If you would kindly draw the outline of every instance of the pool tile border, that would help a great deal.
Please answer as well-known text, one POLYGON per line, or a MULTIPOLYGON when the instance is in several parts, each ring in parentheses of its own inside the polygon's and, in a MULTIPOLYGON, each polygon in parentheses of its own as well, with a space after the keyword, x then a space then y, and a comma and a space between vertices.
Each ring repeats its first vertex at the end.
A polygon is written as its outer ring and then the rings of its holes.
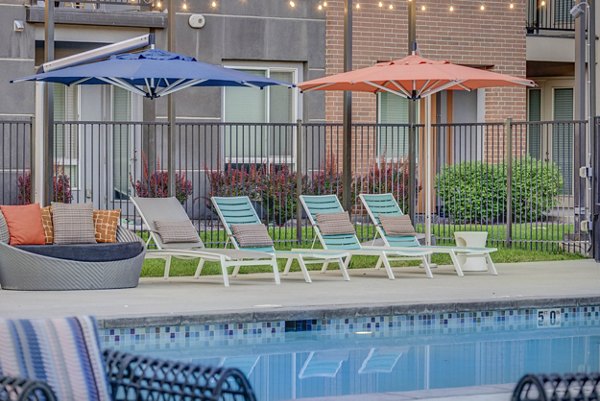
MULTIPOLYGON (((384 335, 391 332, 409 335, 417 335, 439 333, 451 334, 455 333, 511 330, 518 327, 534 329, 538 327, 537 312, 540 308, 557 308, 561 309, 562 327, 569 326, 584 317, 586 323, 594 324, 600 321, 600 297, 587 300, 596 302, 585 303, 582 299, 567 304, 566 299, 540 302, 529 302, 527 307, 511 307, 506 302, 502 305, 479 304, 454 304, 454 310, 440 307, 436 308, 421 307, 421 312, 414 312, 409 308, 403 308, 403 313, 390 313, 390 307, 373 307, 367 308, 371 313, 364 315, 365 309, 358 310, 350 308, 336 309, 334 313, 320 312, 321 316, 312 316, 308 318, 302 314, 276 314, 277 318, 267 318, 269 313, 262 313, 263 320, 251 320, 245 315, 246 321, 230 319, 242 314, 226 314, 228 320, 196 322, 192 321, 174 323, 170 322, 149 324, 131 324, 127 327, 110 326, 111 320, 100 320, 100 336, 104 347, 113 347, 125 344, 129 345, 155 343, 168 346, 169 341, 175 344, 182 342, 218 342, 233 343, 254 338, 257 342, 276 340, 284 337, 286 332, 317 331, 329 335, 344 335, 350 333, 363 332, 375 335, 384 335), (348 312, 340 317, 342 310, 348 312)), ((253 319, 259 319, 257 315, 253 314, 253 319)), ((124 324, 121 318, 118 323, 124 324)))

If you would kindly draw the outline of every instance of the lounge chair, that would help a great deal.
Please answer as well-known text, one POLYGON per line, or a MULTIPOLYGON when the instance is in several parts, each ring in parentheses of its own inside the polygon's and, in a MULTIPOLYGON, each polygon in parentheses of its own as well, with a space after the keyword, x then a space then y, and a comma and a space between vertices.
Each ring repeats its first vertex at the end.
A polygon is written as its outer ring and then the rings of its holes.
POLYGON ((401 356, 409 350, 409 346, 405 346, 401 347, 393 347, 371 348, 367 357, 366 357, 358 371, 359 374, 382 373, 391 373, 401 356))
POLYGON ((300 370, 298 377, 301 379, 320 377, 332 378, 336 377, 343 364, 343 362, 348 360, 349 354, 348 350, 333 350, 329 351, 311 351, 309 355, 300 370))
POLYGON ((390 216, 399 216, 404 214, 392 194, 388 193, 386 194, 360 194, 359 196, 376 228, 376 234, 382 238, 386 246, 395 247, 414 247, 418 249, 430 250, 434 253, 442 253, 449 254, 453 263, 456 272, 460 277, 464 276, 459 256, 463 256, 468 257, 473 256, 484 257, 485 259, 488 271, 492 274, 497 275, 497 271, 489 253, 497 251, 497 248, 481 248, 446 246, 424 246, 419 243, 415 235, 411 235, 391 236, 386 234, 380 222, 379 216, 383 215, 390 216))
POLYGON ((396 279, 389 261, 398 260, 416 259, 421 260, 427 277, 433 278, 427 258, 433 252, 426 250, 415 248, 398 248, 367 246, 362 246, 355 233, 355 232, 342 234, 324 235, 321 231, 317 222, 317 215, 324 214, 343 213, 344 211, 336 195, 301 195, 300 200, 315 231, 317 237, 324 249, 333 250, 341 250, 349 252, 349 256, 346 259, 346 266, 350 264, 351 257, 357 255, 378 256, 379 258, 375 268, 379 269, 383 263, 389 279, 396 279))
POLYGON ((130 288, 137 287, 144 258, 145 250, 141 238, 122 226, 117 227, 117 243, 101 244, 10 246, 8 242, 8 232, 3 233, 0 226, 0 287, 5 290, 37 291, 56 290, 84 290, 130 288))
POLYGON ((342 251, 310 250, 296 249, 292 251, 283 251, 275 250, 273 246, 268 246, 248 248, 241 247, 232 230, 232 225, 247 224, 262 224, 250 200, 247 196, 240 196, 236 197, 212 197, 211 200, 225 228, 229 240, 236 250, 252 250, 266 252, 273 255, 277 258, 283 258, 287 260, 284 271, 284 275, 288 273, 291 267, 293 260, 297 260, 306 282, 312 281, 308 272, 306 265, 311 264, 337 263, 344 279, 348 280, 350 279, 346 269, 345 260, 349 255, 348 252, 342 251))
POLYGON ((276 285, 280 284, 280 280, 277 262, 272 254, 256 251, 247 251, 227 249, 209 249, 205 247, 200 237, 196 234, 196 241, 190 242, 164 243, 156 228, 156 221, 167 221, 174 222, 189 221, 189 217, 177 199, 173 197, 167 198, 144 198, 132 197, 130 199, 138 211, 145 225, 149 231, 149 235, 146 245, 154 244, 157 249, 147 249, 146 258, 159 258, 165 260, 164 278, 168 279, 172 257, 187 259, 200 259, 194 277, 199 278, 203 268, 205 261, 215 261, 220 263, 224 284, 227 288, 229 285, 228 268, 232 266, 236 274, 241 266, 253 266, 264 265, 272 268, 276 285))
POLYGON ((233 400, 255 401, 256 397, 246 377, 239 369, 197 365, 180 362, 166 361, 109 350, 101 352, 95 319, 86 316, 36 320, 13 320, 0 318, 0 400, 23 401, 114 401, 147 400, 161 401, 180 400, 200 401, 233 400))

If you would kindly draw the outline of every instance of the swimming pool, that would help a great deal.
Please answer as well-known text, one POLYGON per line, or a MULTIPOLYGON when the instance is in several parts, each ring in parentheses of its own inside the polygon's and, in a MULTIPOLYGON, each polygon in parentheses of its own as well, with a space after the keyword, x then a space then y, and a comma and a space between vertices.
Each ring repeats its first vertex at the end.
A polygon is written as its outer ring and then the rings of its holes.
POLYGON ((260 400, 285 400, 303 398, 406 391, 499 384, 516 382, 525 372, 550 372, 597 371, 600 367, 600 306, 580 306, 548 309, 526 309, 439 313, 312 320, 240 323, 221 323, 103 330, 101 338, 105 347, 197 363, 238 367, 247 374, 260 400))

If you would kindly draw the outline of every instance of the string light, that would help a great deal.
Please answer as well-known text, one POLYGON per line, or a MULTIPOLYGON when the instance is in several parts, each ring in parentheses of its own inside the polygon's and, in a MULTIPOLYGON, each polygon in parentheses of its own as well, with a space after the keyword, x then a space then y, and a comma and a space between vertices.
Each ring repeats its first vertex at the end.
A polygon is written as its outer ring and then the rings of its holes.
POLYGON ((324 1, 323 3, 323 7, 327 7, 328 5, 327 1, 324 1))
POLYGON ((156 2, 156 8, 162 8, 162 4, 160 0, 156 2))
POLYGON ((182 10, 186 11, 188 10, 188 6, 186 2, 183 2, 182 6, 182 10))
POLYGON ((393 10, 394 8, 393 4, 390 4, 388 8, 390 9, 388 10, 393 10))
POLYGON ((426 11, 426 6, 424 5, 421 6, 421 11, 426 11))
POLYGON ((360 8, 360 3, 357 3, 356 5, 356 9, 359 10, 360 8))
POLYGON ((383 6, 383 2, 381 1, 380 0, 378 4, 379 8, 382 8, 383 6))
POLYGON ((485 11, 485 5, 482 4, 480 7, 481 12, 482 11, 485 11))
POLYGON ((510 3, 509 7, 510 9, 514 9, 514 3, 510 3))
POLYGON ((543 8, 546 4, 546 1, 541 1, 541 4, 540 4, 543 8))
POLYGON ((317 8, 318 8, 319 12, 320 11, 324 8, 323 7, 320 3, 317 8))
POLYGON ((453 5, 450 5, 449 7, 449 11, 452 12, 454 11, 454 9, 453 5))
POLYGON ((289 3, 289 4, 291 8, 295 8, 296 5, 294 1, 292 0, 290 0, 289 3))
POLYGON ((211 6, 212 8, 216 8, 217 6, 217 2, 214 0, 211 2, 211 6))

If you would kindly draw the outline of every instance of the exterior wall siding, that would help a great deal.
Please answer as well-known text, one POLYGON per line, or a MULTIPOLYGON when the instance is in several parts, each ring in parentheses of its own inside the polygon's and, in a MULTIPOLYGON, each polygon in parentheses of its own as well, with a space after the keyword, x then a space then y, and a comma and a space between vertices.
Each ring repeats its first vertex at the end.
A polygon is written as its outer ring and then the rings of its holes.
MULTIPOLYGON (((417 5, 417 39, 420 55, 434 59, 445 59, 455 63, 470 65, 493 66, 493 71, 524 77, 526 73, 526 56, 525 3, 521 1, 515 2, 513 10, 509 8, 509 2, 493 0, 485 2, 486 11, 479 10, 480 3, 467 1, 453 1, 454 12, 449 11, 449 2, 436 0, 432 1, 420 1, 417 5), (424 12, 419 8, 423 5, 427 8, 424 12)), ((365 67, 380 61, 402 58, 407 54, 407 4, 393 2, 394 10, 389 10, 389 0, 380 9, 376 1, 360 2, 361 8, 353 10, 353 69, 365 67)), ((496 88, 486 89, 485 102, 485 121, 490 122, 501 121, 508 117, 518 120, 526 120, 526 90, 522 88, 496 88)), ((343 34, 344 2, 340 0, 328 1, 326 29, 326 75, 343 72, 343 34)), ((353 121, 371 123, 376 121, 376 96, 365 93, 353 93, 353 121)), ((343 93, 327 92, 326 97, 326 117, 328 122, 341 122, 343 115, 343 93)), ((497 160, 500 154, 485 154, 486 160, 497 160)), ((503 138, 486 138, 486 140, 503 141, 503 138)), ((357 171, 369 166, 356 166, 357 171)))

